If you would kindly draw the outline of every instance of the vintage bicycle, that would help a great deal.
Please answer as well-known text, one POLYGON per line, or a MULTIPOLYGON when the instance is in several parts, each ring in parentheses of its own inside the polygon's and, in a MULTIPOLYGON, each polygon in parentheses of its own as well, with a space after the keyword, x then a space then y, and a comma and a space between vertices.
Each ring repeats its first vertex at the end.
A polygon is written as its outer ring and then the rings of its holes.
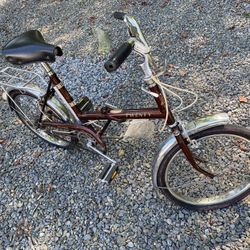
MULTIPOLYGON (((243 199, 250 194, 250 129, 229 124, 229 116, 225 113, 216 114, 190 122, 185 126, 180 121, 176 120, 173 112, 168 104, 167 93, 174 94, 175 87, 159 81, 161 75, 152 55, 151 50, 136 20, 130 15, 120 12, 115 12, 114 17, 125 22, 127 26, 129 35, 128 41, 122 44, 119 48, 104 65, 108 72, 116 71, 133 50, 143 58, 144 62, 140 65, 144 74, 144 80, 149 89, 142 89, 155 99, 156 107, 136 109, 120 109, 107 105, 95 111, 89 98, 85 96, 77 104, 48 63, 55 61, 56 56, 60 56, 64 53, 60 47, 46 43, 41 33, 36 30, 28 31, 13 39, 3 47, 1 53, 7 61, 15 65, 22 65, 28 63, 40 62, 49 78, 46 90, 39 87, 38 81, 45 82, 44 77, 36 73, 18 68, 8 67, 0 70, 0 85, 7 95, 10 108, 15 112, 24 125, 37 135, 46 141, 59 147, 69 148, 77 144, 79 138, 84 134, 88 138, 87 147, 107 159, 111 164, 104 168, 100 176, 102 181, 109 182, 114 179, 117 174, 118 168, 115 160, 108 157, 103 136, 112 121, 119 122, 134 119, 163 119, 172 134, 162 145, 155 158, 152 169, 152 175, 153 185, 174 202, 187 208, 197 210, 205 210, 226 207, 243 199), (97 124, 97 121, 105 121, 104 125, 97 124)), ((181 103, 177 109, 182 110, 182 101, 179 97, 181 103)), ((190 107, 194 102, 185 108, 190 107)))

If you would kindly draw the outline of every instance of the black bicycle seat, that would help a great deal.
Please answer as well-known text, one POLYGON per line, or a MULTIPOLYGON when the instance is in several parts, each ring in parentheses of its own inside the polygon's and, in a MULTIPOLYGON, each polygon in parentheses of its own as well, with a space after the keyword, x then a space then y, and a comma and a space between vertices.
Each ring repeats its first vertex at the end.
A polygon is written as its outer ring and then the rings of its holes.
POLYGON ((61 48, 56 46, 46 43, 41 33, 37 30, 30 30, 16 37, 6 44, 3 48, 1 54, 5 57, 7 61, 11 63, 20 65, 28 63, 39 62, 55 62, 55 56, 60 56, 63 54, 61 48))

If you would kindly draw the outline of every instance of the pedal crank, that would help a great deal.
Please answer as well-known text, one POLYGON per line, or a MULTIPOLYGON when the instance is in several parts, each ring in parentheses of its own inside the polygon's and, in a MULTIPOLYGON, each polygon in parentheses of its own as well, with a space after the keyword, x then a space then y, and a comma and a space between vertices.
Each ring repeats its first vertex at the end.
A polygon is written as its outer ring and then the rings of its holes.
POLYGON ((99 176, 100 180, 105 183, 110 183, 118 174, 118 166, 114 163, 111 164, 105 167, 104 168, 99 176))
POLYGON ((106 165, 99 176, 100 180, 105 183, 109 183, 117 176, 118 172, 118 167, 116 164, 117 162, 109 157, 105 154, 95 147, 93 146, 92 141, 88 141, 86 145, 87 145, 87 147, 95 152, 110 162, 112 163, 107 166, 106 165))

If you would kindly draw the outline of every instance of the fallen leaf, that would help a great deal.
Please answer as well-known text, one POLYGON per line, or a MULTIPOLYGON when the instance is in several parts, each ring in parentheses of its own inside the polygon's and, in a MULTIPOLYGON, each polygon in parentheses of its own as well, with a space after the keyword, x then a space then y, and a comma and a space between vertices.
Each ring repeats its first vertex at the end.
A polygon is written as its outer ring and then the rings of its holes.
POLYGON ((16 159, 13 164, 15 166, 22 164, 21 163, 21 159, 16 159))
POLYGON ((4 139, 0 139, 0 144, 2 144, 6 141, 4 139))
POLYGON ((48 33, 49 29, 48 27, 43 27, 41 31, 43 32, 41 33, 45 33, 43 34, 48 33))
POLYGON ((180 76, 184 77, 187 76, 188 72, 188 71, 184 69, 180 69, 179 72, 180 76))
POLYGON ((248 103, 248 101, 246 97, 242 96, 240 96, 239 99, 239 101, 244 103, 248 103))
POLYGON ((87 19, 92 23, 96 23, 95 22, 97 18, 96 16, 91 16, 87 19))
POLYGON ((235 139, 234 144, 239 147, 241 151, 248 152, 249 150, 246 145, 245 142, 246 141, 240 140, 236 140, 235 139))
POLYGON ((32 154, 32 155, 34 158, 38 158, 42 153, 41 151, 37 151, 32 154))
POLYGON ((172 0, 165 0, 164 3, 159 7, 163 8, 167 6, 171 1, 172 0))
POLYGON ((120 157, 124 156, 125 152, 123 149, 119 149, 118 153, 119 157, 120 157))
POLYGON ((204 7, 203 6, 198 4, 197 7, 197 8, 201 13, 203 11, 204 7))
POLYGON ((23 123, 22 122, 20 119, 16 119, 14 122, 15 125, 19 125, 23 123))
POLYGON ((167 65, 169 69, 173 69, 174 67, 174 65, 173 64, 169 64, 167 65))
POLYGON ((50 183, 48 186, 48 191, 49 193, 53 191, 53 185, 50 183))
POLYGON ((241 151, 246 152, 248 152, 249 151, 245 145, 241 144, 239 146, 241 151))
POLYGON ((2 95, 2 99, 5 101, 9 100, 8 99, 8 97, 5 91, 4 93, 3 91, 2 95))
POLYGON ((224 52, 223 52, 222 56, 225 57, 229 56, 231 54, 227 51, 226 51, 224 52))
POLYGON ((188 38, 189 34, 187 31, 184 31, 180 33, 180 37, 183 39, 184 39, 188 38))
POLYGON ((110 79, 109 77, 103 77, 98 80, 102 81, 106 81, 110 79))

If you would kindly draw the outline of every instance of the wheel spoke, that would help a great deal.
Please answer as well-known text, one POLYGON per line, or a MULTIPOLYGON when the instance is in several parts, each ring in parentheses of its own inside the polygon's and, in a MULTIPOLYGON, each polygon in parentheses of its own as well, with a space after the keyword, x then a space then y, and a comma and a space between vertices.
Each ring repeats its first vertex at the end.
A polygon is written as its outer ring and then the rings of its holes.
MULTIPOLYGON (((213 135, 213 129, 209 129, 207 133, 199 137, 194 138, 197 142, 196 147, 191 147, 194 157, 201 168, 211 172, 216 176, 213 178, 209 178, 196 171, 186 159, 180 148, 172 149, 175 153, 169 153, 169 159, 165 165, 160 165, 165 169, 164 176, 159 176, 158 183, 162 192, 172 197, 179 202, 197 207, 215 206, 213 204, 228 204, 229 201, 233 201, 238 197, 244 197, 243 193, 250 193, 249 157, 249 154, 247 150, 250 146, 250 132, 246 128, 244 136, 240 136, 241 132, 234 133, 224 132, 224 127, 220 126, 221 134, 216 131, 213 135), (247 132, 249 137, 244 137, 247 132)), ((236 127, 231 126, 233 130, 236 127)))
MULTIPOLYGON (((63 122, 63 121, 57 112, 55 112, 52 108, 47 105, 43 112, 38 98, 28 93, 16 91, 10 93, 10 98, 12 102, 12 107, 22 122, 31 130, 40 137, 48 142, 61 147, 68 147, 72 142, 72 132, 62 129, 60 132, 60 129, 51 127, 45 127, 39 126, 39 122, 41 113, 43 114, 42 120, 41 122, 45 121, 56 122, 63 122)), ((76 141, 76 139, 73 140, 76 141)))

